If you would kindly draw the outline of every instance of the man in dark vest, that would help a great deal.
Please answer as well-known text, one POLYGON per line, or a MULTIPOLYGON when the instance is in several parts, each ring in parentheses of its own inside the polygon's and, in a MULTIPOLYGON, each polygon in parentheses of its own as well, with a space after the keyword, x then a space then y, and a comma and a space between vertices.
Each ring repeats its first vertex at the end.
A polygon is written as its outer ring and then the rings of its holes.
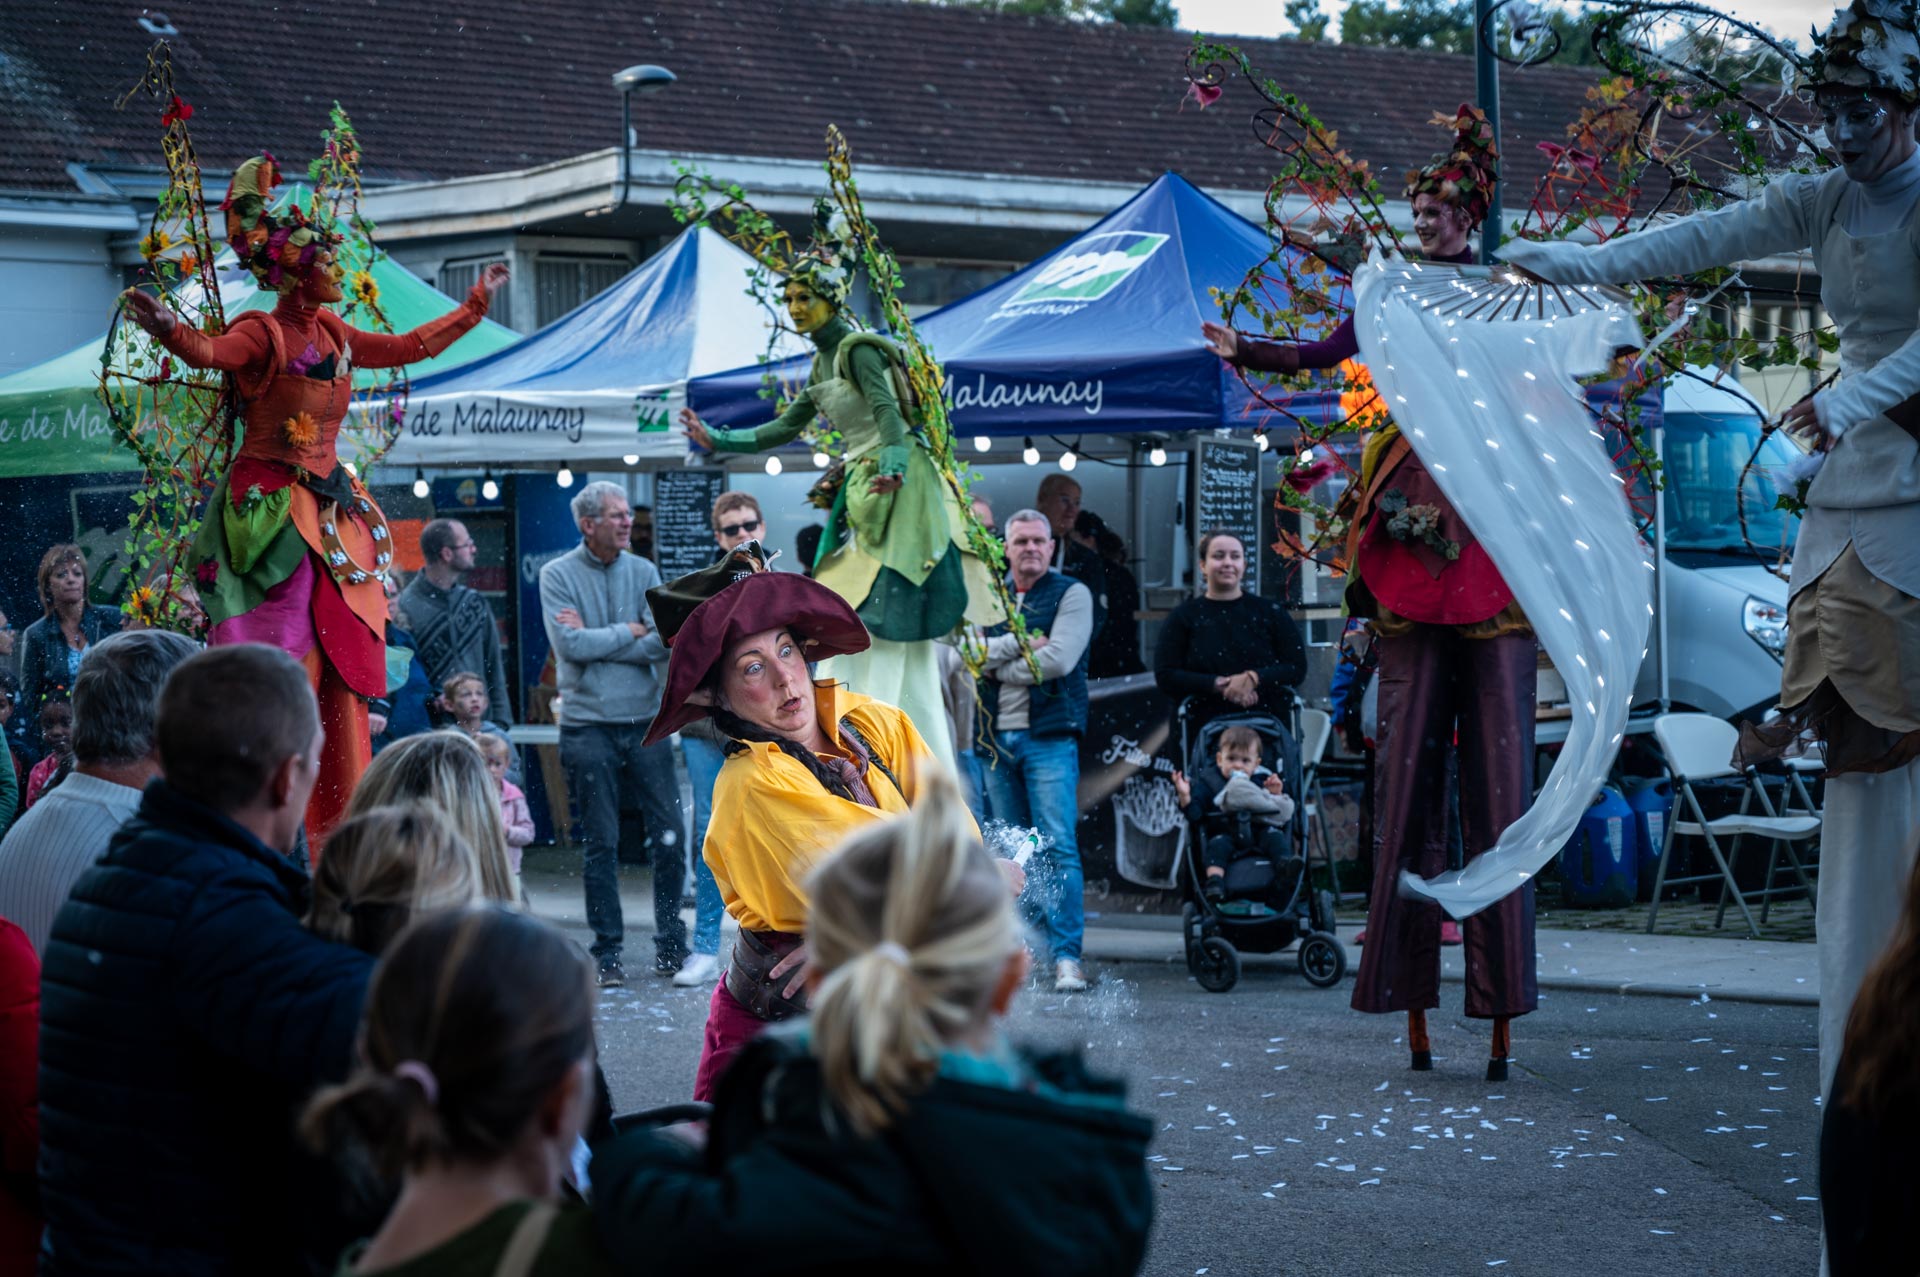
POLYGON ((485 717, 499 724, 512 724, 518 717, 509 692, 496 619, 485 597, 459 581, 475 567, 476 544, 466 527, 457 520, 441 518, 427 523, 419 535, 424 567, 399 596, 398 606, 405 618, 402 627, 410 631, 429 682, 437 688, 454 674, 469 670, 482 675, 490 704, 485 717))
POLYGON ((1088 723, 1087 652, 1095 626, 1093 596, 1085 585, 1050 567, 1056 547, 1049 517, 1033 509, 1022 509, 1005 520, 1008 585, 1024 620, 1040 675, 1038 680, 1005 624, 989 630, 985 665, 980 680, 980 697, 991 745, 985 777, 992 818, 1037 830, 1041 841, 1027 867, 1034 887, 1025 897, 1040 915, 1053 957, 1056 991, 1073 992, 1088 988, 1081 961, 1084 924, 1083 879, 1076 837, 1079 740, 1088 723))

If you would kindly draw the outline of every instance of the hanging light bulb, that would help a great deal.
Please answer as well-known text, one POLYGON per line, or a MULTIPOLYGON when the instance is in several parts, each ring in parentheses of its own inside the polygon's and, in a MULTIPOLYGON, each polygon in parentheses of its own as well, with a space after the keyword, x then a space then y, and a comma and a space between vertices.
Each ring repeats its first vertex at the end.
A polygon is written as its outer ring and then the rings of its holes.
POLYGON ((637 464, 640 458, 638 454, 625 454, 622 459, 624 464, 631 467, 637 464))
POLYGON ((812 455, 812 459, 814 466, 818 469, 825 469, 830 463, 830 458, 824 451, 816 450, 812 455))
POLYGON ((1256 441, 1260 452, 1264 453, 1269 450, 1270 446, 1267 434, 1264 430, 1256 432, 1256 441))
POLYGON ((1062 454, 1059 462, 1060 470, 1071 473, 1077 466, 1078 460, 1077 454, 1070 448, 1062 454))
POLYGON ((349 473, 357 477, 359 473, 356 464, 352 461, 344 461, 342 464, 349 473))
POLYGON ((1302 464, 1311 464, 1314 459, 1314 450, 1310 447, 1302 450, 1299 455, 1299 459, 1302 464))
POLYGON ((1022 457, 1023 462, 1029 466, 1037 465, 1040 460, 1039 450, 1035 447, 1031 437, 1026 437, 1022 457))
POLYGON ((981 435, 974 438, 974 446, 977 452, 985 453, 989 451, 991 446, 991 440, 988 436, 981 435))
POLYGON ((1153 466, 1160 467, 1166 465, 1167 457, 1166 449, 1157 442, 1150 450, 1148 454, 1149 463, 1153 466))
POLYGON ((574 475, 570 468, 563 465, 556 475, 556 483, 562 488, 570 488, 574 481, 574 475))
POLYGON ((483 499, 490 501, 498 499, 500 488, 489 469, 484 472, 481 492, 483 499))
POLYGON ((416 476, 412 488, 413 493, 416 498, 425 499, 430 495, 430 486, 425 477, 422 469, 416 467, 416 476))
POLYGON ((783 464, 778 456, 769 456, 766 462, 765 471, 769 476, 777 476, 783 472, 783 464))

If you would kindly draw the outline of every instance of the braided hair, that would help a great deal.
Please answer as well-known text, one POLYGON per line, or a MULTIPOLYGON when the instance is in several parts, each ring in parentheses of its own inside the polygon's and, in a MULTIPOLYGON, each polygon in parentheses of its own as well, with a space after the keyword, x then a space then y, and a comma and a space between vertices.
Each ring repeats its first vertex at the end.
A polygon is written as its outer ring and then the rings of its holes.
POLYGON ((858 801, 837 771, 826 764, 813 752, 798 742, 747 721, 725 706, 715 680, 710 689, 714 699, 709 707, 709 716, 718 730, 735 742, 751 742, 771 744, 801 763, 828 792, 850 801, 858 801))

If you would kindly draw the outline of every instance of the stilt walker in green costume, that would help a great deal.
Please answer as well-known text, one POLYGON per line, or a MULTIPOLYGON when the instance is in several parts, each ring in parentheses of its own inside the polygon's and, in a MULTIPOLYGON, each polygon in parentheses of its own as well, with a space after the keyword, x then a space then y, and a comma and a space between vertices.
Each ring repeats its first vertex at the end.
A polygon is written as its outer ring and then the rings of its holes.
POLYGON ((813 243, 801 251, 735 190, 713 211, 684 183, 676 211, 690 220, 717 219, 719 229, 751 252, 769 274, 782 276, 779 297, 790 325, 818 348, 807 383, 775 419, 756 428, 729 430, 708 427, 688 408, 680 418, 696 451, 750 453, 783 446, 806 434, 836 461, 811 495, 829 513, 813 575, 853 606, 874 639, 868 651, 823 662, 819 674, 905 711, 936 754, 947 760, 971 743, 950 741, 934 643, 962 625, 997 625, 1008 615, 996 545, 972 515, 952 456, 938 367, 919 345, 891 290, 897 271, 861 212, 846 164, 845 144, 836 131, 829 134, 835 200, 817 204, 813 243), (898 341, 862 329, 845 309, 856 267, 865 265, 898 341))

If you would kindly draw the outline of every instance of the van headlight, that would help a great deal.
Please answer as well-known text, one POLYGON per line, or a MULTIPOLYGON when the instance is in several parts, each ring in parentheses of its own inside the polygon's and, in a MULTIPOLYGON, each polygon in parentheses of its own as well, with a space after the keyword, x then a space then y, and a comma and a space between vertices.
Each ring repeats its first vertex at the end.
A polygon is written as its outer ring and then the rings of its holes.
POLYGON ((1750 596, 1744 602, 1742 622, 1746 634, 1776 658, 1783 658, 1787 639, 1788 615, 1785 606, 1750 596))

